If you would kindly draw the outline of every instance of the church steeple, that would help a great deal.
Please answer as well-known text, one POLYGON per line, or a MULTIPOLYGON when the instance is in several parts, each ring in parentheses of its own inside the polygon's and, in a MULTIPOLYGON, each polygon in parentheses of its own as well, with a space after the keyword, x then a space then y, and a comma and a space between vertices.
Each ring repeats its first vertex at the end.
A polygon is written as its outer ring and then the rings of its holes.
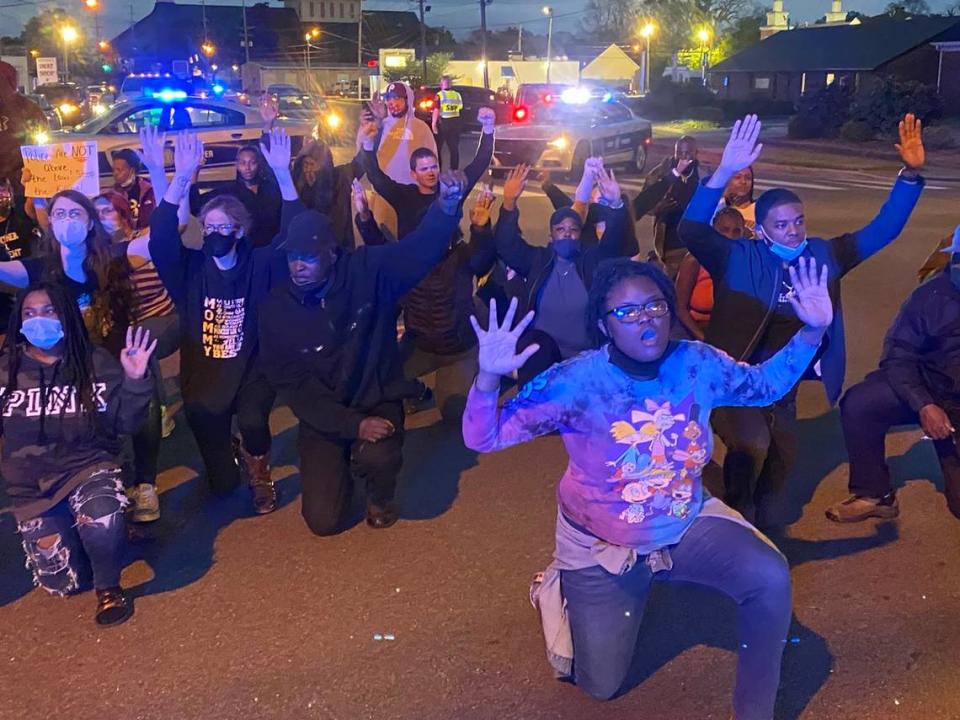
POLYGON ((765 39, 778 32, 789 28, 789 13, 784 10, 784 5, 783 0, 773 0, 773 6, 771 11, 766 13, 766 24, 760 28, 760 32, 761 40, 765 39))

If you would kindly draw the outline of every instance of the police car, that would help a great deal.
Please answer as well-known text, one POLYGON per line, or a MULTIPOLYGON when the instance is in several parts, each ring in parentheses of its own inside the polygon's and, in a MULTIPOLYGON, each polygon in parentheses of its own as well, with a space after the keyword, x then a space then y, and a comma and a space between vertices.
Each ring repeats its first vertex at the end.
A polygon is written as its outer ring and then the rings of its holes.
POLYGON ((632 110, 610 93, 596 94, 586 88, 570 87, 550 102, 540 104, 534 108, 517 107, 514 111, 514 123, 497 128, 493 168, 504 170, 526 163, 536 169, 572 174, 579 173, 587 157, 602 156, 607 167, 622 166, 631 172, 640 173, 646 167, 648 150, 652 142, 652 127, 650 122, 634 114, 632 110))
MULTIPOLYGON (((200 172, 200 183, 234 179, 235 175, 235 160, 238 149, 244 145, 258 142, 261 136, 263 123, 258 109, 233 102, 210 98, 191 97, 183 90, 164 89, 145 97, 123 100, 107 108, 104 113, 68 130, 50 133, 46 139, 36 138, 37 142, 67 142, 96 140, 101 187, 112 186, 112 158, 114 153, 123 148, 139 149, 138 131, 146 125, 156 126, 168 133, 165 157, 168 172, 173 171, 173 134, 181 130, 195 130, 204 142, 205 163, 200 172)), ((316 124, 313 120, 281 119, 277 122, 291 137, 291 150, 295 155, 313 134, 316 124)))

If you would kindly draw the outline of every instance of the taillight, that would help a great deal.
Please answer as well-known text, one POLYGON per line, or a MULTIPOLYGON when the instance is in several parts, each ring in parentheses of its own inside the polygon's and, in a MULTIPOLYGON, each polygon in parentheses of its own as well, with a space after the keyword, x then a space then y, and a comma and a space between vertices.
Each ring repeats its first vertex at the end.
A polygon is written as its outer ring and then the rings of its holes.
POLYGON ((522 122, 528 119, 529 116, 529 112, 527 108, 523 106, 519 106, 514 109, 513 114, 513 120, 516 122, 522 122))
POLYGON ((648 136, 644 138, 644 144, 647 145, 651 145, 652 143, 652 136, 648 136))
POLYGON ((554 100, 554 98, 552 94, 545 94, 543 97, 543 102, 546 104, 551 104, 554 100))

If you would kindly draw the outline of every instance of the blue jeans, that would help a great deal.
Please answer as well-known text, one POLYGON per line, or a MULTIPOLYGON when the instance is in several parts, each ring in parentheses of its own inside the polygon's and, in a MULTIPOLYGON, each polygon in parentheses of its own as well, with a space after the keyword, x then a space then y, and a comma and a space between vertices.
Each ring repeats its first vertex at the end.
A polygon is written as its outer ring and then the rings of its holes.
POLYGON ((35 585, 43 588, 52 594, 64 596, 79 591, 88 582, 91 571, 95 589, 103 589, 119 586, 122 555, 126 534, 123 510, 128 501, 123 489, 120 469, 98 471, 60 503, 37 517, 21 521, 19 527, 28 568, 32 571, 35 585))
POLYGON ((575 683, 598 700, 614 698, 626 678, 633 659, 646 601, 653 581, 694 583, 714 588, 736 600, 739 653, 733 703, 736 720, 771 720, 780 676, 780 664, 791 617, 791 590, 789 569, 784 558, 745 527, 721 518, 697 518, 679 543, 669 548, 674 567, 654 574, 642 560, 624 575, 612 575, 599 566, 561 573, 561 584, 573 635, 575 683))

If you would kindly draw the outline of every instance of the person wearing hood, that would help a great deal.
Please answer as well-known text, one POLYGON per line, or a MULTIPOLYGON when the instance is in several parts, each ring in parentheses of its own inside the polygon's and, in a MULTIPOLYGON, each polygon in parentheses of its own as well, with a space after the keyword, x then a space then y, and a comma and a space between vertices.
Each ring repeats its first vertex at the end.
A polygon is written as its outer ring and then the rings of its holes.
MULTIPOLYGON (((16 196, 13 183, 8 179, 0 179, 0 261, 21 260, 33 255, 38 241, 42 234, 34 218, 26 211, 24 198, 16 196)), ((5 334, 13 301, 12 297, 6 293, 0 293, 0 335, 5 334)))
POLYGON ((504 184, 502 206, 494 234, 497 253, 503 263, 525 279, 526 296, 521 308, 536 311, 536 322, 520 339, 521 350, 535 343, 540 348, 518 372, 518 381, 521 386, 555 363, 572 357, 592 346, 592 341, 582 324, 571 322, 571 318, 584 318, 589 290, 598 263, 603 259, 621 256, 626 223, 630 220, 619 186, 612 171, 606 171, 600 164, 596 176, 605 229, 597 245, 587 248, 581 247, 582 218, 573 208, 560 208, 549 219, 550 243, 547 247, 534 246, 525 241, 519 228, 517 201, 523 192, 530 169, 522 164, 510 172, 504 184))
MULTIPOLYGON (((196 170, 190 189, 189 198, 191 214, 198 217, 206 203, 224 195, 233 196, 243 204, 250 218, 250 229, 246 236, 254 248, 269 246, 279 230, 283 199, 275 176, 268 165, 260 148, 255 145, 245 145, 238 151, 236 161, 236 177, 232 182, 223 183, 206 193, 201 193, 197 184, 200 168, 196 170)), ((269 143, 270 135, 264 134, 264 144, 269 143)))
POLYGON ((826 516, 836 522, 859 522, 872 517, 893 519, 899 515, 899 505, 885 458, 885 436, 892 426, 919 424, 933 444, 942 471, 947 507, 954 517, 960 518, 960 454, 957 447, 957 428, 960 424, 960 230, 960 226, 954 232, 951 243, 943 252, 947 261, 946 266, 912 293, 904 303, 886 336, 878 369, 847 391, 840 402, 841 420, 849 458, 849 498, 826 509, 826 516))
POLYGON ((0 62, 0 127, 0 178, 7 178, 15 185, 16 195, 23 195, 23 187, 20 181, 20 171, 24 167, 20 147, 24 145, 34 144, 31 134, 39 130, 46 130, 48 125, 45 115, 39 106, 17 91, 18 85, 17 71, 10 63, 0 62))
POLYGON ((342 529, 352 486, 351 473, 366 484, 368 499, 366 521, 373 528, 387 528, 398 518, 394 497, 397 475, 402 464, 403 400, 416 394, 415 384, 404 379, 396 341, 396 303, 428 273, 449 251, 449 239, 459 224, 465 179, 462 173, 442 173, 439 194, 417 229, 395 243, 344 250, 333 233, 331 221, 316 211, 306 211, 291 219, 284 243, 289 279, 275 287, 261 308, 259 323, 260 367, 299 421, 298 445, 303 518, 316 535, 330 535, 342 529))
POLYGON ((3 441, 0 459, 2 482, 23 540, 23 548, 36 585, 55 595, 65 596, 80 591, 92 580, 97 595, 96 623, 102 626, 120 624, 132 615, 134 608, 119 586, 126 535, 122 513, 128 501, 124 493, 118 461, 118 435, 134 433, 144 421, 153 386, 147 369, 155 346, 146 330, 128 328, 119 363, 107 350, 91 344, 75 298, 64 283, 33 283, 19 293, 0 360, 0 433, 3 441))
POLYGON ((150 216, 156 204, 154 189, 148 180, 138 176, 142 166, 141 161, 133 149, 123 148, 113 153, 112 160, 112 170, 114 182, 113 190, 126 198, 129 204, 136 230, 143 230, 149 227, 150 216))
MULTIPOLYGON (((203 158, 203 144, 195 134, 179 133, 175 145, 175 174, 151 220, 149 250, 163 283, 177 307, 180 321, 181 378, 185 412, 203 458, 208 485, 216 495, 231 493, 240 482, 235 452, 252 490, 254 510, 261 515, 277 508, 277 494, 270 475, 269 453, 272 441, 268 421, 275 394, 255 368, 257 351, 257 316, 262 302, 272 286, 287 275, 282 253, 277 252, 283 229, 294 215, 303 210, 290 174, 290 140, 281 128, 270 133, 270 146, 262 150, 277 178, 283 199, 281 231, 270 246, 255 248, 248 235, 252 220, 244 205, 232 195, 224 192, 207 201, 198 213, 204 230, 202 250, 187 249, 181 241, 176 210, 203 158), (236 414, 241 436, 238 443, 232 439, 231 425, 236 414)), ((141 136, 147 163, 163 166, 163 136, 148 133, 141 136)))
POLYGON ((329 217, 334 227, 335 235, 345 249, 353 249, 355 245, 351 210, 353 189, 351 184, 365 173, 358 157, 340 165, 334 165, 332 153, 328 145, 320 140, 311 140, 303 148, 294 161, 292 175, 300 200, 307 209, 315 210, 329 217))
MULTIPOLYGON (((761 125, 755 114, 735 123, 716 173, 699 186, 685 213, 679 232, 685 244, 714 281, 714 302, 705 340, 743 362, 760 363, 777 353, 801 326, 790 302, 793 292, 787 272, 802 258, 815 258, 826 272, 835 315, 807 375, 823 381, 829 403, 837 402, 843 384, 845 368, 844 324, 841 303, 841 279, 851 270, 893 241, 905 226, 924 188, 924 179, 918 174, 925 160, 920 121, 908 114, 900 124, 898 150, 904 165, 882 209, 865 227, 828 240, 807 236, 803 202, 793 192, 780 188, 768 190, 756 201, 756 239, 730 240, 709 225, 731 176, 755 163, 763 147, 757 144, 761 125)), ((793 466, 796 449, 796 387, 776 403, 764 408, 722 408, 714 414, 713 425, 727 448, 723 471, 727 503, 762 526, 776 525, 771 509, 793 466)))
MULTIPOLYGON (((397 184, 416 185, 410 174, 412 154, 420 148, 427 148, 437 157, 436 139, 429 126, 415 115, 414 92, 406 83, 394 82, 388 85, 384 93, 382 103, 371 103, 363 112, 357 138, 357 149, 361 149, 366 135, 365 124, 375 119, 381 126, 380 141, 376 152, 378 164, 384 174, 397 184)), ((371 199, 371 209, 375 219, 390 239, 399 239, 396 213, 388 201, 375 193, 371 199)))

